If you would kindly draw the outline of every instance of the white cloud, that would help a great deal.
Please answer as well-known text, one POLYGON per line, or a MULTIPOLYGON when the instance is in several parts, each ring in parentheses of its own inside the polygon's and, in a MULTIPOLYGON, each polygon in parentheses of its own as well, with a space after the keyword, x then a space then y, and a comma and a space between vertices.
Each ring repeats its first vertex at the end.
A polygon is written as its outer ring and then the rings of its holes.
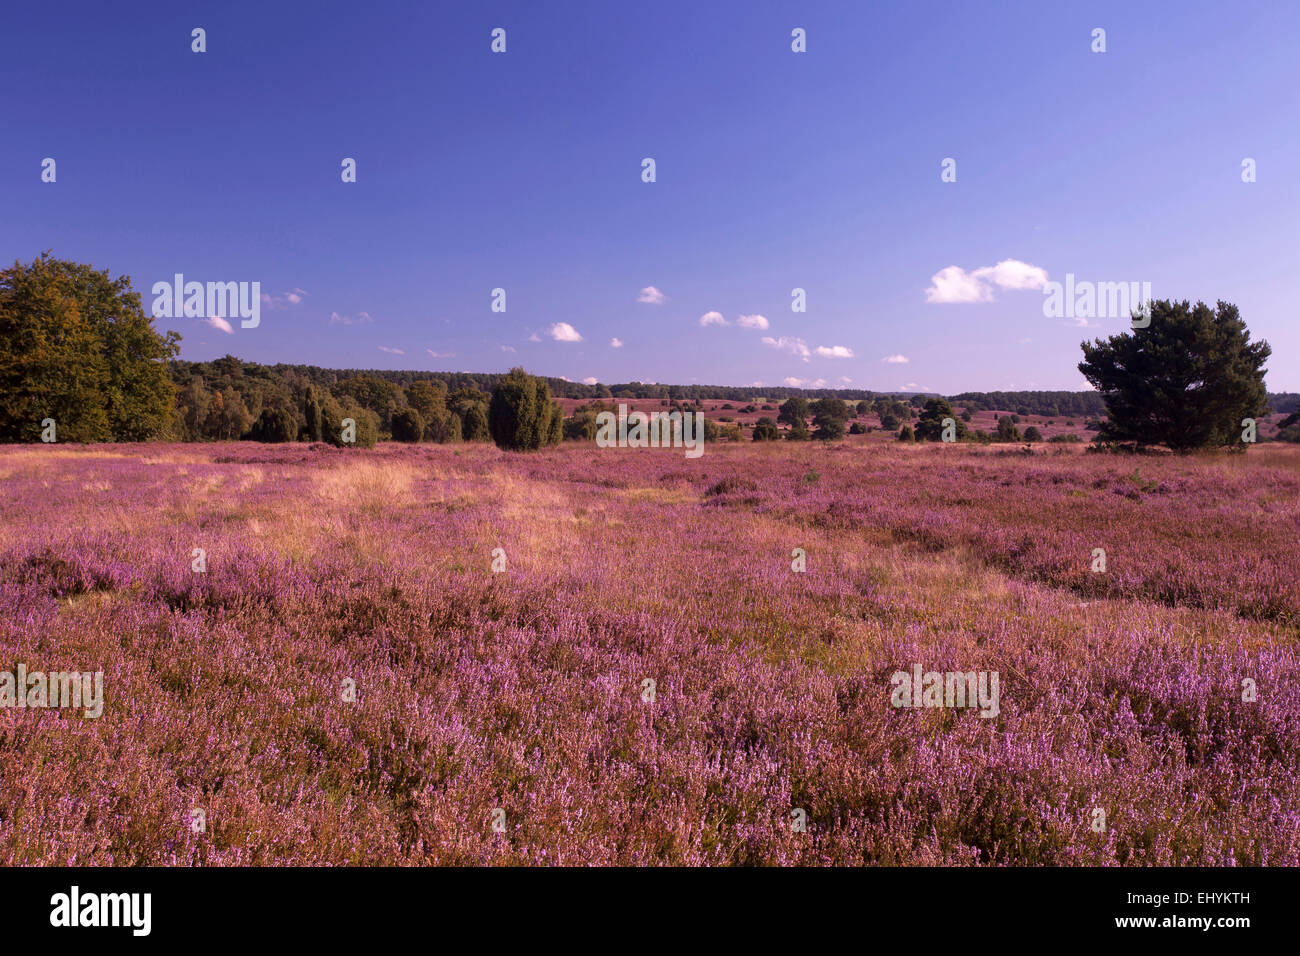
POLYGON ((933 391, 928 386, 912 382, 910 383, 906 383, 900 386, 900 390, 910 391, 925 392, 933 391))
POLYGON ((837 345, 832 347, 820 346, 816 348, 816 353, 819 357, 834 358, 853 358, 854 354, 851 348, 837 345))
POLYGON ((516 353, 516 349, 512 346, 506 345, 500 345, 499 347, 501 351, 508 353, 516 353))
POLYGON ((582 383, 589 385, 593 385, 598 384, 598 379, 594 377, 587 377, 582 379, 582 383))
POLYGON ((742 315, 738 317, 737 323, 740 327, 748 329, 764 330, 768 330, 770 326, 769 321, 763 316, 758 314, 750 315, 742 315))
POLYGON ((218 316, 209 316, 204 323, 213 328, 228 334, 233 334, 233 328, 227 320, 218 316))
POLYGON ((925 291, 926 301, 934 303, 967 303, 992 301, 995 287, 1003 289, 1021 290, 1026 289, 1042 289, 1049 279, 1045 269, 1014 259, 1005 259, 993 266, 980 267, 968 272, 959 266, 948 266, 933 275, 930 286, 925 291))
POLYGON ((993 283, 1001 288, 1017 290, 1032 289, 1042 290, 1048 280, 1048 275, 1045 269, 1014 259, 1005 259, 990 268, 976 270, 975 274, 990 278, 993 283))
POLYGON ((782 350, 788 351, 805 361, 809 360, 810 352, 803 339, 782 337, 776 338, 765 336, 761 340, 764 345, 782 350))
POLYGON ((660 290, 653 286, 647 286, 641 290, 638 299, 639 302, 649 304, 659 305, 663 303, 666 297, 660 290))
POLYGON ((825 378, 819 378, 811 381, 794 377, 788 377, 783 380, 783 384, 792 387, 817 388, 823 388, 827 384, 825 378))
POLYGON ((528 336, 527 341, 532 342, 541 342, 540 338, 535 331, 528 336))
POLYGON ((907 364, 911 361, 904 355, 900 354, 894 354, 885 357, 881 361, 887 364, 907 364))
POLYGON ((329 322, 332 326, 337 324, 346 325, 369 324, 374 322, 368 312, 358 312, 355 318, 351 316, 343 316, 336 312, 332 312, 329 322))
POLYGON ((440 353, 430 348, 426 348, 426 352, 432 357, 437 359, 453 357, 455 353, 440 353))
POLYGON ((619 338, 615 337, 610 339, 610 347, 615 348, 622 348, 624 344, 619 338))
POLYGON ((804 380, 794 377, 787 377, 783 380, 783 384, 790 387, 800 387, 804 384, 804 380))
POLYGON ((709 311, 702 315, 699 320, 700 326, 720 325, 724 326, 728 324, 724 317, 720 312, 714 311, 709 311))
POLYGON ((285 308, 289 305, 299 305, 307 293, 299 287, 288 292, 274 295, 262 293, 260 297, 262 303, 271 309, 276 310, 285 308))
POLYGON ((850 384, 853 380, 847 376, 841 376, 840 379, 841 383, 850 384))
POLYGON ((402 355, 406 353, 402 350, 381 345, 377 346, 378 350, 391 354, 402 355))
POLYGON ((578 342, 583 340, 582 337, 573 326, 565 322, 560 322, 551 325, 548 331, 553 340, 561 342, 578 342))

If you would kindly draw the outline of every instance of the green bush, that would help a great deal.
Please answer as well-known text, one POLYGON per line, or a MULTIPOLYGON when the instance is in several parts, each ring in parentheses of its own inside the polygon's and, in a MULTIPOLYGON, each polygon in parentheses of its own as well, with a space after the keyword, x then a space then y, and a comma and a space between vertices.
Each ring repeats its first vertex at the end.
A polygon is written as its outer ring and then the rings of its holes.
POLYGON ((292 442, 297 439, 299 430, 297 418, 291 410, 277 406, 264 409, 252 427, 250 434, 252 440, 260 442, 275 443, 292 442))
POLYGON ((499 447, 509 450, 535 450, 546 444, 558 443, 563 436, 562 415, 558 404, 552 403, 548 386, 544 379, 529 375, 521 368, 515 367, 501 382, 492 393, 488 414, 488 421, 491 437, 499 447))
POLYGON ((425 423, 419 411, 413 408, 408 408, 397 411, 392 418, 392 436, 395 441, 413 443, 421 440, 425 430, 425 423))

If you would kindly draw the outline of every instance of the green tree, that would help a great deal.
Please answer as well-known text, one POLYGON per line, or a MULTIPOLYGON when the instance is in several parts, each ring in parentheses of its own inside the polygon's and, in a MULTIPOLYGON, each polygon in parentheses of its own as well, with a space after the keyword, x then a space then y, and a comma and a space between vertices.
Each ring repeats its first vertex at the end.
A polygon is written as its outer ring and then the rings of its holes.
POLYGON ((958 440, 964 440, 969 434, 965 424, 955 414, 949 402, 942 398, 933 398, 926 401, 922 412, 915 428, 915 436, 917 440, 938 441, 942 439, 943 419, 954 419, 955 433, 958 440))
POLYGON ((325 423, 322 399, 314 386, 308 386, 304 392, 303 407, 304 425, 302 431, 302 437, 311 442, 319 442, 325 440, 325 423))
POLYGON ((431 422, 446 406, 446 389, 438 382, 422 380, 411 383, 406 389, 407 404, 418 411, 426 423, 431 422))
POLYGON ((845 435, 846 409, 843 401, 835 398, 823 398, 814 402, 811 407, 816 428, 814 437, 825 441, 842 439, 845 435))
POLYGON ((778 422, 786 424, 794 428, 798 428, 806 431, 806 421, 809 415, 809 402, 801 396, 792 396, 782 403, 778 416, 778 422))
POLYGON ((214 394, 205 426, 205 433, 220 440, 236 440, 242 437, 251 427, 253 419, 240 394, 233 386, 228 386, 221 391, 214 394))
POLYGON ((1021 435, 1019 430, 1016 426, 1014 416, 1003 416, 998 419, 995 440, 999 442, 1017 442, 1021 440, 1021 435))
POLYGON ((780 438, 780 433, 777 426, 770 417, 761 417, 755 425, 752 438, 753 442, 775 441, 780 438))
POLYGON ((343 447, 352 447, 373 448, 378 440, 380 432, 380 419, 376 412, 352 402, 337 407, 340 413, 336 429, 332 429, 328 439, 334 444, 343 447), (354 424, 354 441, 350 443, 344 441, 344 422, 350 419, 354 424))
POLYGON ((492 437, 489 426, 486 406, 480 403, 476 403, 466 407, 465 411, 461 419, 461 426, 463 441, 490 441, 492 437))
POLYGON ((264 409, 251 428, 250 437, 254 441, 275 443, 296 441, 298 434, 298 419, 290 409, 280 406, 273 406, 264 409))
POLYGON ((392 421, 392 436, 395 441, 411 443, 418 442, 422 439, 425 429, 425 422, 420 412, 412 407, 397 411, 394 415, 392 421))
POLYGON ((1035 426, 1028 426, 1024 433, 1024 440, 1031 443, 1042 442, 1043 438, 1040 430, 1035 426))
POLYGON ((201 376, 193 374, 188 385, 177 396, 177 413, 182 439, 186 441, 200 441, 207 437, 205 427, 212 402, 212 393, 207 389, 201 376))
POLYGON ((425 439, 441 444, 463 441, 461 417, 446 407, 434 412, 432 417, 426 423, 425 439))
POLYGON ((552 427, 553 407, 548 386, 545 380, 528 374, 521 368, 515 367, 494 389, 489 405, 488 420, 491 437, 499 447, 509 450, 535 450, 550 442, 555 431, 552 427))
POLYGON ((333 391, 340 400, 345 402, 350 400, 360 407, 367 408, 375 412, 378 418, 380 431, 391 432, 392 416, 401 408, 405 395, 397 384, 370 373, 350 377, 341 381, 334 386, 333 391))
POLYGON ((17 261, 12 268, 0 271, 0 441, 34 440, 40 435, 42 418, 54 418, 60 440, 89 441, 137 441, 166 435, 173 421, 174 395, 166 363, 179 350, 177 333, 158 334, 126 275, 115 279, 91 266, 55 259, 45 252, 27 266, 17 261))
POLYGON ((1268 412, 1263 367, 1272 350, 1266 341, 1253 343, 1235 305, 1219 301, 1214 309, 1202 302, 1159 300, 1150 304, 1150 326, 1082 345, 1084 360, 1077 367, 1103 397, 1108 411, 1097 438, 1100 442, 1133 444, 1138 447, 1164 445, 1176 451, 1212 446, 1239 445, 1244 418, 1261 418, 1268 412))
POLYGON ((550 419, 547 440, 547 444, 560 444, 563 439, 563 431, 564 419, 562 407, 558 402, 552 402, 550 419))

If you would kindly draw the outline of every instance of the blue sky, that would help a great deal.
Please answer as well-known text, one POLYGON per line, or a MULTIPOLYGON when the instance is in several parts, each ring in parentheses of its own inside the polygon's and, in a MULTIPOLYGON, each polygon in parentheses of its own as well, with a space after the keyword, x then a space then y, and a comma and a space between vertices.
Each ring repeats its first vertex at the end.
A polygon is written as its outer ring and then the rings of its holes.
POLYGON ((1076 369, 1081 339, 1123 331, 1127 318, 1046 318, 1041 281, 1149 282, 1156 297, 1234 301, 1255 336, 1270 340, 1269 389, 1300 390, 1300 3, 724 3, 534 2, 517 3, 130 3, 129 12, 102 2, 12 5, 0 34, 0 67, 9 93, 0 146, 0 256, 28 261, 42 250, 131 276, 149 309, 156 280, 259 281, 267 300, 257 329, 179 318, 156 321, 183 334, 183 358, 199 360, 232 353, 251 360, 347 367, 496 371, 520 364, 533 372, 578 380, 830 386, 941 391, 1087 387, 1076 369), (207 53, 191 53, 192 28, 206 29, 207 53), (341 182, 342 158, 357 160, 357 182, 341 182), (791 52, 793 28, 807 30, 807 53, 791 52), (506 53, 489 50, 494 27, 506 29, 506 53), (56 159, 57 181, 41 183, 43 158, 56 159), (657 182, 642 183, 642 158, 655 159, 657 182), (793 288, 806 289, 807 312, 791 311, 793 288), (506 289, 506 312, 491 312, 492 289, 506 289), (1091 52, 1093 29, 1106 30, 1106 53, 1091 52), (943 159, 956 159, 956 182, 941 182, 943 159), (1242 182, 1242 159, 1255 159, 1257 181, 1242 182))

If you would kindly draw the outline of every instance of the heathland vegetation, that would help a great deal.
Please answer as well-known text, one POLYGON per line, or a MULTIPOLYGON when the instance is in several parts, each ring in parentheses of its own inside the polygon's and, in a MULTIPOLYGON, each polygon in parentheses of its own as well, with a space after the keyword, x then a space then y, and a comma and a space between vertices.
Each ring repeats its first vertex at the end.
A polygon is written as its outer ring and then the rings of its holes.
POLYGON ((1300 548, 1300 453, 1275 442, 1244 456, 1019 455, 997 447, 881 444, 865 456, 843 442, 727 443, 692 461, 675 452, 598 450, 592 445, 550 446, 524 456, 484 443, 448 446, 387 443, 369 452, 298 443, 0 447, 0 651, 34 671, 103 667, 106 704, 98 720, 11 712, 0 732, 5 777, 23 785, 0 787, 0 864, 741 864, 1300 865, 1300 548), (891 708, 891 674, 924 670, 999 673, 1000 711, 891 708), (195 807, 207 814, 202 833, 189 824, 195 807))

